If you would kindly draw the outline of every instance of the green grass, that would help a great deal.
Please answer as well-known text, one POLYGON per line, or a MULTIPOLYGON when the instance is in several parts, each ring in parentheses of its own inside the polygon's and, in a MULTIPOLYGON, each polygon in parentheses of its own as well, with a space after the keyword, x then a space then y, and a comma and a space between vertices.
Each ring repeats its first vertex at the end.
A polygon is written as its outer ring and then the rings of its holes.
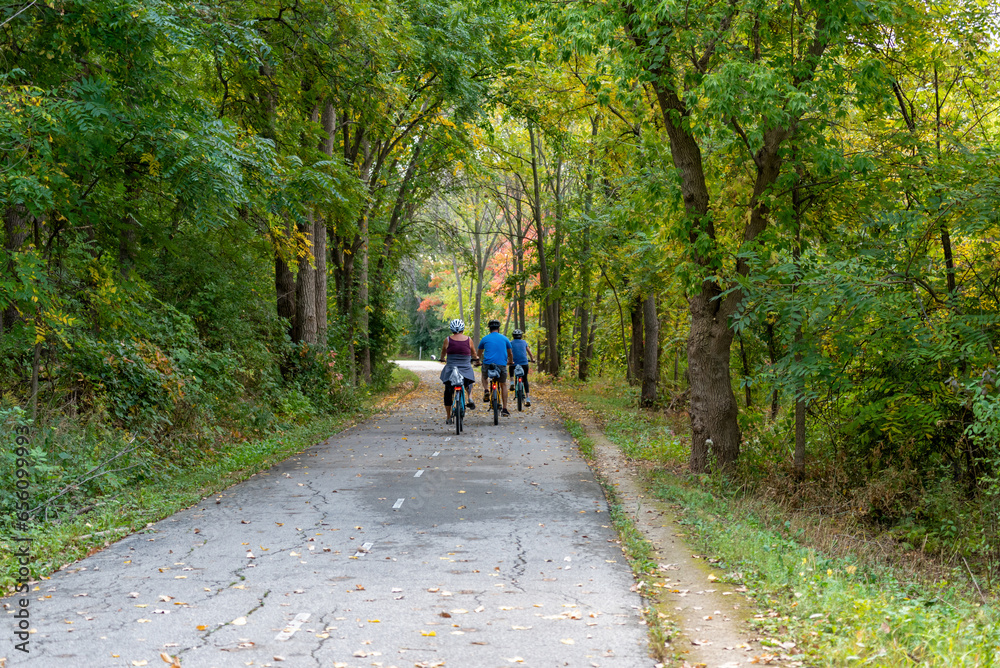
POLYGON ((688 526, 700 549, 720 559, 730 581, 748 586, 748 593, 764 611, 754 620, 765 645, 814 665, 941 666, 1000 666, 1000 617, 995 607, 967 599, 966 589, 943 580, 930 587, 901 579, 893 568, 872 567, 851 558, 833 558, 803 544, 781 524, 776 530, 773 516, 764 518, 761 513, 780 512, 772 506, 714 494, 704 486, 663 472, 656 476, 656 496, 677 504, 682 523, 688 526), (795 649, 780 649, 778 642, 796 642, 795 649))
MULTIPOLYGON (((1000 666, 1000 612, 992 598, 984 604, 965 581, 965 573, 955 572, 929 582, 908 564, 882 559, 880 563, 859 552, 841 551, 838 556, 816 549, 819 531, 829 540, 842 530, 830 524, 830 518, 794 516, 774 502, 748 495, 719 476, 679 476, 669 470, 687 458, 687 447, 670 433, 670 426, 682 430, 665 415, 639 410, 629 395, 602 386, 567 383, 563 389, 595 414, 608 439, 630 457, 652 461, 661 465, 650 477, 654 495, 674 506, 693 543, 692 548, 719 560, 728 581, 745 586, 759 613, 754 616, 755 632, 768 652, 817 666, 1000 666)), ((643 577, 643 564, 648 558, 627 519, 612 515, 637 576, 643 577)), ((669 638, 669 619, 653 619, 654 602, 647 616, 656 648, 657 633, 669 638), (652 623, 658 622, 663 629, 654 631, 652 623)), ((579 423, 567 419, 567 428, 578 441, 590 440, 579 423)), ((613 511, 620 512, 610 491, 613 511)))
POLYGON ((404 383, 412 383, 414 388, 419 384, 419 377, 415 372, 397 366, 393 368, 392 375, 392 386, 398 386, 404 383))
POLYGON ((598 384, 583 384, 576 382, 566 382, 560 387, 587 409, 595 413, 604 427, 604 435, 630 458, 645 460, 661 464, 675 464, 686 461, 689 455, 689 447, 685 440, 676 435, 677 426, 662 413, 637 410, 637 388, 626 387, 617 389, 598 384))
MULTIPOLYGON (((31 573, 33 579, 43 578, 65 565, 94 552, 110 543, 193 504, 214 493, 240 482, 368 416, 373 412, 377 396, 367 400, 361 410, 321 418, 300 426, 292 426, 259 439, 226 445, 197 465, 120 492, 112 497, 93 499, 93 509, 83 516, 33 526, 26 535, 33 539, 31 573)), ((11 591, 18 565, 7 540, 0 538, 0 591, 11 591)), ((416 387, 420 379, 412 372, 396 368, 389 393, 407 393, 416 387)))
POLYGON ((593 440, 587 436, 583 426, 576 420, 567 418, 565 421, 565 426, 570 435, 574 437, 582 454, 588 459, 593 459, 595 455, 594 450, 595 444, 593 440))

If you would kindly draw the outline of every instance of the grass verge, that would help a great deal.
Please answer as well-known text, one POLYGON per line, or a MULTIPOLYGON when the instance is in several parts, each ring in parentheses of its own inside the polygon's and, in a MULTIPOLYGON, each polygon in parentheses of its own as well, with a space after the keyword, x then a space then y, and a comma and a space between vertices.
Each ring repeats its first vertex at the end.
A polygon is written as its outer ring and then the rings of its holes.
POLYGON ((991 666, 1000 664, 1000 618, 995 607, 967 599, 965 587, 943 580, 931 586, 900 578, 895 568, 870 565, 849 556, 833 557, 802 542, 802 536, 792 532, 788 520, 777 531, 771 518, 761 518, 761 512, 774 508, 715 494, 698 481, 691 482, 662 471, 654 476, 656 496, 676 504, 682 524, 687 524, 699 548, 721 560, 729 581, 744 585, 763 611, 753 620, 763 642, 776 656, 807 661, 810 665, 945 666, 991 666))
MULTIPOLYGON (((625 396, 583 385, 564 388, 601 426, 607 438, 630 457, 656 464, 648 474, 654 495, 673 504, 696 549, 720 561, 728 581, 742 585, 761 611, 753 618, 756 634, 775 660, 793 660, 807 665, 940 666, 1000 666, 1000 617, 995 600, 972 595, 963 573, 955 572, 934 578, 922 577, 908 564, 895 561, 892 557, 879 560, 856 546, 861 539, 825 517, 805 517, 769 500, 747 495, 720 477, 678 475, 686 456, 682 440, 672 435, 681 432, 668 416, 636 410, 625 396)), ((577 439, 587 438, 581 424, 566 424, 577 439)))
MULTIPOLYGON (((382 395, 373 397, 358 411, 323 417, 307 424, 281 430, 260 439, 227 445, 195 467, 183 469, 177 475, 166 475, 148 483, 123 491, 110 498, 96 498, 87 514, 57 522, 31 525, 22 535, 31 539, 31 578, 42 579, 67 564, 94 553, 130 533, 144 529, 149 525, 199 501, 207 496, 243 481, 261 471, 370 416, 387 396, 398 400, 416 388, 419 378, 412 371, 396 368, 390 388, 382 395)), ((19 566, 7 538, 0 539, 0 590, 8 594, 14 585, 19 566)))

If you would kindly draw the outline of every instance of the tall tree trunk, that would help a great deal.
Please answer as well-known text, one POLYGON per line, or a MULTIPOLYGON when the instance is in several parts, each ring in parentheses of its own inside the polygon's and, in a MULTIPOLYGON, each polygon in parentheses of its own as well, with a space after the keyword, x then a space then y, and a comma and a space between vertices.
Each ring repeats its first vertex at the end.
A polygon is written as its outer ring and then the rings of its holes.
MULTIPOLYGON (((298 273, 296 279, 295 317, 295 332, 294 341, 315 345, 317 340, 316 285, 316 271, 311 262, 311 254, 300 254, 298 264, 298 273)), ((307 219, 306 223, 300 226, 300 232, 311 246, 313 241, 314 221, 307 219)), ((316 248, 309 249, 314 253, 316 248)))
POLYGON ((658 364, 659 342, 658 330, 659 326, 656 299, 655 295, 649 295, 643 303, 644 341, 643 376, 641 399, 641 405, 647 407, 655 406, 658 396, 659 362, 658 364))
POLYGON ((730 353, 733 334, 727 313, 719 313, 716 289, 704 286, 702 290, 690 298, 691 323, 687 346, 688 358, 688 375, 690 386, 690 407, 692 434, 691 470, 696 472, 707 471, 709 448, 724 468, 735 462, 738 457, 740 442, 740 432, 736 419, 738 408, 731 384, 730 353))
POLYGON ((555 165, 554 192, 555 204, 553 253, 552 274, 552 296, 549 301, 547 319, 549 323, 548 331, 548 345, 551 358, 548 371, 552 376, 558 376, 561 369, 561 359, 559 345, 562 323, 560 289, 561 283, 562 245, 564 226, 564 205, 562 193, 562 180, 563 162, 560 149, 557 153, 555 165))
POLYGON ((327 226, 324 216, 317 215, 313 230, 313 235, 315 268, 314 272, 315 278, 314 300, 315 304, 316 332, 316 343, 320 348, 325 350, 328 346, 328 315, 327 311, 328 295, 327 245, 327 226))
POLYGON ((630 310, 631 326, 631 343, 629 353, 631 374, 628 379, 629 383, 634 386, 641 384, 643 377, 643 363, 644 359, 643 340, 643 301, 638 292, 632 302, 630 310))
POLYGON ((370 384, 372 368, 371 364, 369 308, 369 283, 368 279, 369 259, 368 247, 369 239, 369 225, 368 216, 364 216, 360 232, 362 239, 362 245, 359 251, 358 289, 358 320, 361 346, 360 357, 360 380, 366 384, 370 384))
POLYGON ((598 132, 600 118, 596 115, 590 119, 592 124, 591 148, 588 160, 585 182, 584 213, 587 221, 582 231, 581 256, 580 260, 581 296, 580 319, 580 335, 578 359, 578 379, 584 381, 588 380, 591 343, 590 336, 591 279, 591 256, 590 239, 591 235, 590 222, 593 205, 593 196, 596 178, 594 146, 598 132))
POLYGON ((580 333, 578 355, 578 379, 584 381, 588 380, 590 359, 588 354, 591 348, 590 331, 590 312, 588 307, 591 297, 591 292, 589 268, 584 267, 582 273, 583 303, 580 308, 580 322, 579 329, 580 333))
POLYGON ((592 315, 590 325, 590 331, 588 335, 588 345, 586 353, 586 357, 588 360, 588 374, 589 372, 590 366, 589 362, 594 359, 594 344, 597 325, 597 312, 601 303, 602 294, 598 293, 597 299, 594 305, 594 312, 592 315))
POLYGON ((275 284, 277 303, 277 312, 278 316, 287 320, 289 324, 288 332, 291 339, 296 341, 296 331, 295 327, 296 313, 295 301, 296 289, 296 283, 294 274, 288 264, 281 255, 280 250, 275 248, 275 284))
POLYGON ((345 374, 351 385, 355 385, 357 380, 354 339, 355 326, 354 309, 354 253, 350 252, 352 247, 344 237, 334 234, 331 246, 331 257, 334 263, 333 271, 338 315, 346 324, 343 340, 343 349, 338 357, 342 361, 348 366, 345 374))
POLYGON ((532 212, 535 229, 540 282, 542 290, 542 310, 545 314, 546 344, 545 366, 539 365, 540 369, 553 373, 558 373, 558 324, 559 320, 558 305, 553 305, 554 298, 544 242, 545 236, 541 211, 541 190, 538 171, 538 151, 533 123, 529 122, 528 127, 531 156, 531 163, 533 186, 532 212))
MULTIPOLYGON (((328 330, 329 326, 328 307, 328 271, 327 248, 328 224, 324 215, 317 215, 315 220, 313 234, 315 266, 315 295, 317 328, 316 341, 318 346, 323 349, 328 348, 328 330)), ((319 147, 322 152, 332 159, 336 138, 336 129, 337 123, 336 110, 331 100, 327 100, 324 104, 320 120, 325 136, 321 141, 319 147)))

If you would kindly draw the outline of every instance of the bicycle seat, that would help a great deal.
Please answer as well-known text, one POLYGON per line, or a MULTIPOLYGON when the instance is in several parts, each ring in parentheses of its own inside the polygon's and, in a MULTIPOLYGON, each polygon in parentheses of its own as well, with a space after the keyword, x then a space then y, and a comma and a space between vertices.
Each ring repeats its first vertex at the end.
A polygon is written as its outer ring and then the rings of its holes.
POLYGON ((500 372, 495 366, 491 366, 488 371, 488 377, 492 379, 500 378, 500 372))
POLYGON ((514 373, 515 377, 523 376, 524 375, 524 371, 522 366, 520 365, 515 365, 514 369, 514 373))
POLYGON ((464 381, 464 379, 461 373, 458 368, 453 368, 449 378, 450 383, 455 386, 462 385, 464 381))

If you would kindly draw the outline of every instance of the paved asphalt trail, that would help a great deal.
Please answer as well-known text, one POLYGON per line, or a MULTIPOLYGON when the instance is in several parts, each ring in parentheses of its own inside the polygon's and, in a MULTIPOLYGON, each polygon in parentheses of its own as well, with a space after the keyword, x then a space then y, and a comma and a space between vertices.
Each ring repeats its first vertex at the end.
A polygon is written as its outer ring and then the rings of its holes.
POLYGON ((652 667, 630 570, 615 540, 603 494, 554 412, 539 404, 494 426, 481 406, 471 413, 461 437, 444 425, 437 364, 417 364, 423 382, 417 392, 377 417, 329 439, 271 469, 125 539, 42 582, 31 603, 31 656, 7 650, 8 667, 166 666, 159 653, 178 655, 183 668, 246 666, 446 666, 454 668, 513 666, 652 667))

